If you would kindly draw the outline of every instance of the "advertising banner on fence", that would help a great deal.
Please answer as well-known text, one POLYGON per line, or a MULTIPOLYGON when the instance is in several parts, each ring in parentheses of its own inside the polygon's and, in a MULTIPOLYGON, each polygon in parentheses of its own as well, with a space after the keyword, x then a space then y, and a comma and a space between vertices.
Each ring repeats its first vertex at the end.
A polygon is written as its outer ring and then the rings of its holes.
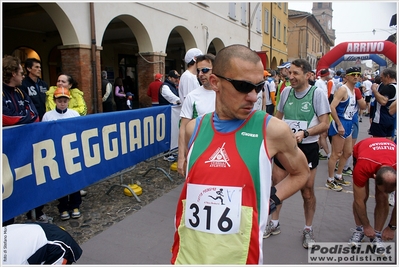
POLYGON ((171 145, 171 106, 154 107, 131 110, 96 114, 62 120, 36 123, 12 127, 3 128, 2 180, 3 212, 3 221, 10 219, 34 208, 86 187, 111 175, 170 149, 171 145))

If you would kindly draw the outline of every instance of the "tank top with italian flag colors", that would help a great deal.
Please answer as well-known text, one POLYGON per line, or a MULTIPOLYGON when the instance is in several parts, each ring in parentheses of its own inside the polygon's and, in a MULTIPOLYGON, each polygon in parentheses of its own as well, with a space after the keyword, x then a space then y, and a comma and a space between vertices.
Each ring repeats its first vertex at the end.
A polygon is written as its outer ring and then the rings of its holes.
POLYGON ((218 132, 215 128, 213 120, 214 113, 207 113, 202 119, 188 152, 187 161, 188 166, 186 180, 178 202, 175 220, 176 229, 172 251, 172 264, 263 264, 262 246, 263 242, 263 233, 266 227, 269 210, 269 203, 271 183, 271 160, 266 149, 266 126, 270 118, 264 111, 253 111, 241 126, 232 132, 224 133, 218 132))

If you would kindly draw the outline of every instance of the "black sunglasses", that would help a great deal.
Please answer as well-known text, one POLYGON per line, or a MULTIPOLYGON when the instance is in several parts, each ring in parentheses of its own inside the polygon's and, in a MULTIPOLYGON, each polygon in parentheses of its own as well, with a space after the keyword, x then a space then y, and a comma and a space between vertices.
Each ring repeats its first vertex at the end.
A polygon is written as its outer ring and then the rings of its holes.
POLYGON ((202 70, 202 73, 206 74, 207 73, 211 70, 213 69, 209 68, 203 68, 201 69, 197 69, 197 74, 199 74, 202 70))
POLYGON ((247 94, 251 92, 251 91, 255 89, 255 92, 258 93, 264 88, 265 81, 263 81, 257 84, 254 84, 250 82, 246 81, 239 80, 235 80, 218 75, 214 73, 213 72, 214 75, 227 81, 231 83, 237 91, 247 94))

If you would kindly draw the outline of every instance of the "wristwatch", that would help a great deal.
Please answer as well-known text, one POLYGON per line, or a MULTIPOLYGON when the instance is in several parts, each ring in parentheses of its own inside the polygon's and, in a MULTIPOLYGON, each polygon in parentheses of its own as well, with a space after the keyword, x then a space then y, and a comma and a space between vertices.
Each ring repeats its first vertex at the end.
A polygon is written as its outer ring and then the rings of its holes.
POLYGON ((392 230, 396 230, 397 226, 395 225, 388 224, 388 227, 392 230))
POLYGON ((307 138, 309 136, 309 132, 307 130, 303 130, 304 134, 304 138, 307 138))

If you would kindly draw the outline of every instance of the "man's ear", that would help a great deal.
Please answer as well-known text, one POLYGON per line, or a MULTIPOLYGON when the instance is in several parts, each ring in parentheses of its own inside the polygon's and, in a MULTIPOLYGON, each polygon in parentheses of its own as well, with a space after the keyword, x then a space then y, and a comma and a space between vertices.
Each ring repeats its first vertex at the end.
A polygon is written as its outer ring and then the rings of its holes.
POLYGON ((219 82, 220 82, 218 78, 213 74, 211 74, 209 78, 210 85, 212 89, 216 92, 219 91, 218 86, 219 82))

